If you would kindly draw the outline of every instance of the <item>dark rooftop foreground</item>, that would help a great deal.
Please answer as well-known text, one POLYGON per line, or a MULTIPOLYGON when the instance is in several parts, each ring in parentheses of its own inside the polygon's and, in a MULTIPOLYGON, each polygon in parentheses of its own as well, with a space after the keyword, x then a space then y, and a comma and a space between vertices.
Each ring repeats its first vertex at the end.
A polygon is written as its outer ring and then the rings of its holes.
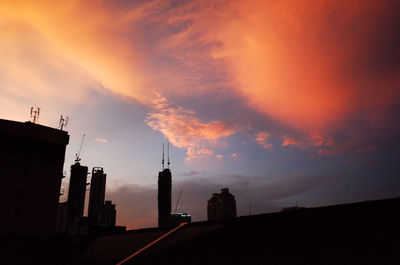
MULTIPOLYGON (((400 198, 392 199, 316 208, 301 209, 279 213, 240 217, 230 221, 200 222, 187 224, 123 264, 276 264, 400 264, 400 198)), ((138 250, 171 230, 155 228, 129 231, 122 234, 91 237, 41 239, 2 239, 2 253, 8 253, 0 259, 0 264, 116 264, 138 250)))

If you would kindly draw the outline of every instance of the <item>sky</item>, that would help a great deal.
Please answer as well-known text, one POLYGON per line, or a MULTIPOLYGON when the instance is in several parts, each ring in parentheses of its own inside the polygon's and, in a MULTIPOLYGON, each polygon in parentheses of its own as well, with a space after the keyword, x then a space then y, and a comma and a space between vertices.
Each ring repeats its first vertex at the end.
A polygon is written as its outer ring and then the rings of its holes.
POLYGON ((30 106, 41 107, 39 124, 57 128, 61 114, 70 118, 66 128, 70 136, 65 159, 62 200, 66 200, 70 166, 74 161, 85 133, 85 138, 81 152, 82 164, 90 167, 103 167, 107 175, 106 198, 117 204, 117 224, 133 228, 157 226, 157 175, 161 168, 162 143, 169 141, 172 177, 172 210, 191 214, 193 221, 207 220, 206 206, 211 194, 227 186, 236 199, 238 216, 278 211, 284 207, 296 205, 310 207, 397 197, 400 193, 400 1, 345 0, 323 1, 227 1, 196 0, 188 1, 66 0, 61 2, 47 1, 1 0, 0 8, 0 118, 21 121, 29 120, 30 106), (177 198, 182 189, 181 201, 177 205, 177 198))

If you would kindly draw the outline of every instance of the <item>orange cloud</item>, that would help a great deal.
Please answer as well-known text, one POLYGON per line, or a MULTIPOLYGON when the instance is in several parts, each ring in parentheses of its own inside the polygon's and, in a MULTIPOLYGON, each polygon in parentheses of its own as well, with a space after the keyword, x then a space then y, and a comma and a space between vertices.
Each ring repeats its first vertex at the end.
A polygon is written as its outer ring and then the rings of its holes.
POLYGON ((300 145, 300 141, 299 143, 295 138, 291 138, 285 137, 284 142, 283 140, 282 146, 286 146, 295 145, 295 146, 300 145))
POLYGON ((376 1, 329 1, 303 2, 294 4, 290 1, 269 2, 261 1, 232 3, 232 12, 236 12, 236 16, 221 23, 221 27, 217 27, 218 36, 223 46, 215 49, 216 58, 227 60, 232 76, 237 82, 237 88, 248 101, 250 105, 261 112, 295 128, 313 133, 318 132, 323 133, 334 126, 351 112, 355 111, 360 105, 352 103, 358 101, 365 108, 388 104, 381 100, 374 99, 372 95, 389 100, 394 95, 393 84, 387 83, 383 97, 377 87, 369 91, 361 87, 365 84, 357 80, 361 74, 358 69, 352 69, 354 61, 362 58, 353 58, 359 54, 360 46, 365 48, 375 35, 376 23, 370 17, 385 16, 385 6, 376 1))
POLYGON ((7 76, 10 82, 15 87, 7 87, 14 92, 23 89, 44 95, 52 96, 56 93, 66 92, 62 88, 66 83, 79 99, 85 92, 78 91, 77 86, 81 90, 88 90, 89 84, 92 89, 102 86, 119 95, 136 99, 145 103, 151 101, 152 91, 146 83, 140 72, 139 62, 143 60, 135 47, 135 43, 126 41, 128 34, 135 34, 134 22, 142 17, 145 9, 136 9, 132 12, 121 11, 111 5, 107 7, 102 1, 65 1, 55 4, 51 1, 10 1, 6 0, 0 2, 0 32, 3 37, 0 41, 0 46, 6 49, 7 53, 2 55, 6 57, 6 66, 8 71, 7 76), (61 71, 60 80, 53 81, 59 86, 49 84, 48 79, 52 78, 51 71, 61 71), (24 76, 19 80, 15 79, 24 76))
MULTIPOLYGON (((349 116, 362 112, 371 123, 380 119, 384 108, 398 101, 399 72, 392 69, 387 70, 384 62, 376 72, 372 69, 376 61, 397 58, 398 48, 393 38, 395 14, 389 1, 303 1, 295 4, 291 1, 193 1, 171 5, 168 1, 159 0, 119 7, 117 3, 108 1, 86 1, 70 0, 55 4, 48 0, 29 1, 17 0, 2 0, 0 6, 0 49, 7 51, 0 54, 0 66, 5 102, 14 97, 44 98, 49 102, 66 98, 72 102, 85 103, 91 89, 108 90, 124 98, 133 99, 151 107, 155 93, 167 91, 177 98, 193 99, 208 93, 223 99, 228 96, 240 98, 250 108, 283 124, 311 135, 320 135, 325 138, 349 116), (63 96, 68 90, 68 97, 63 96)), ((175 107, 169 110, 179 113, 153 113, 152 127, 175 139, 175 144, 187 148, 194 138, 209 141, 233 133, 221 121, 203 123, 186 110, 175 107), (172 117, 183 115, 188 126, 179 121, 169 122, 177 127, 167 129, 165 117, 172 117)))
POLYGON ((172 104, 168 102, 166 98, 159 95, 159 98, 154 101, 153 107, 153 111, 148 114, 147 119, 147 124, 153 129, 162 132, 165 136, 174 145, 181 148, 187 148, 187 160, 199 158, 213 154, 211 150, 203 147, 216 142, 219 138, 233 134, 235 130, 220 121, 214 121, 207 123, 203 123, 196 117, 194 112, 172 104))
POLYGON ((209 157, 214 153, 212 150, 204 148, 200 149, 199 149, 198 145, 194 145, 192 146, 188 146, 187 149, 187 155, 186 159, 187 161, 195 159, 199 159, 209 157))
POLYGON ((174 15, 169 21, 180 25, 182 29, 173 34, 160 44, 162 52, 168 51, 175 60, 181 61, 184 66, 191 71, 190 80, 198 81, 197 72, 211 74, 210 68, 224 80, 224 86, 217 81, 192 91, 185 88, 173 90, 184 95, 203 93, 209 87, 219 90, 223 93, 236 94, 247 102, 251 108, 286 125, 311 135, 317 134, 326 136, 349 116, 360 111, 368 112, 365 117, 373 123, 373 114, 393 103, 398 96, 397 88, 399 84, 400 76, 395 70, 384 72, 380 70, 374 71, 375 63, 382 54, 389 59, 396 55, 394 35, 398 34, 393 26, 396 23, 390 1, 320 1, 295 3, 286 0, 276 2, 257 0, 251 1, 222 1, 218 2, 194 1, 189 4, 174 9, 174 15), (393 41, 392 47, 385 47, 393 41))
POLYGON ((255 141, 266 149, 270 149, 273 145, 269 143, 268 144, 269 133, 267 132, 260 132, 256 135, 255 140, 255 141))
POLYGON ((108 143, 108 139, 100 137, 99 137, 95 139, 95 142, 104 143, 102 144, 108 143))

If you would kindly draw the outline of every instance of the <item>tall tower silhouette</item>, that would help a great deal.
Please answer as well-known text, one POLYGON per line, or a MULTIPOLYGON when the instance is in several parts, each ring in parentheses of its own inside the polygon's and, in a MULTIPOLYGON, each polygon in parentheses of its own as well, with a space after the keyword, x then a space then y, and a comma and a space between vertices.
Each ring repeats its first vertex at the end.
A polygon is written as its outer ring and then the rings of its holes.
POLYGON ((106 179, 106 175, 104 172, 103 168, 99 167, 94 167, 92 171, 92 175, 91 179, 90 190, 89 204, 88 213, 89 222, 92 224, 97 224, 102 223, 103 216, 101 216, 103 212, 105 197, 106 179))
POLYGON ((169 142, 168 144, 168 167, 164 169, 164 145, 163 143, 162 166, 162 171, 159 172, 158 177, 158 223, 159 227, 163 227, 171 225, 171 199, 172 177, 171 172, 169 168, 170 163, 169 158, 169 142))
POLYGON ((70 184, 68 193, 67 216, 67 229, 71 228, 79 219, 83 217, 84 208, 85 196, 87 181, 87 177, 88 167, 79 165, 81 164, 77 160, 76 163, 71 166, 70 184))

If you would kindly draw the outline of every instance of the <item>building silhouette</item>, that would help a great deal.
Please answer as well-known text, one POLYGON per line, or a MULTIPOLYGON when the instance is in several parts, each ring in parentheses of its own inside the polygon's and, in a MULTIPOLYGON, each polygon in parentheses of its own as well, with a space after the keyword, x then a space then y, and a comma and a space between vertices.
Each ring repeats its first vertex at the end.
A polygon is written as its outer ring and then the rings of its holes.
POLYGON ((94 167, 92 170, 92 174, 90 188, 89 206, 88 211, 89 224, 98 224, 103 223, 104 207, 105 196, 106 180, 106 175, 104 172, 103 168, 99 167, 94 167))
POLYGON ((1 167, 0 174, 1 183, 0 188, 0 207, 1 211, 0 226, 0 236, 29 236, 50 235, 56 233, 56 224, 61 182, 63 175, 63 169, 66 146, 70 140, 67 132, 29 122, 19 122, 0 119, 0 163, 1 167))
POLYGON ((80 165, 79 160, 77 159, 75 164, 71 165, 71 171, 69 187, 68 196, 67 212, 67 216, 66 229, 68 230, 78 223, 82 216, 83 218, 85 197, 87 182, 88 167, 80 165))
POLYGON ((158 177, 158 223, 159 227, 163 227, 171 225, 171 195, 172 181, 172 177, 171 172, 169 168, 167 168, 162 171, 159 172, 158 177))
POLYGON ((112 201, 107 200, 104 205, 103 208, 101 221, 102 224, 110 226, 115 226, 116 222, 116 213, 115 204, 112 204, 112 201))
POLYGON ((220 193, 213 193, 211 198, 208 200, 207 211, 208 221, 217 220, 231 219, 236 217, 236 202, 234 196, 230 193, 228 188, 222 188, 220 193))

